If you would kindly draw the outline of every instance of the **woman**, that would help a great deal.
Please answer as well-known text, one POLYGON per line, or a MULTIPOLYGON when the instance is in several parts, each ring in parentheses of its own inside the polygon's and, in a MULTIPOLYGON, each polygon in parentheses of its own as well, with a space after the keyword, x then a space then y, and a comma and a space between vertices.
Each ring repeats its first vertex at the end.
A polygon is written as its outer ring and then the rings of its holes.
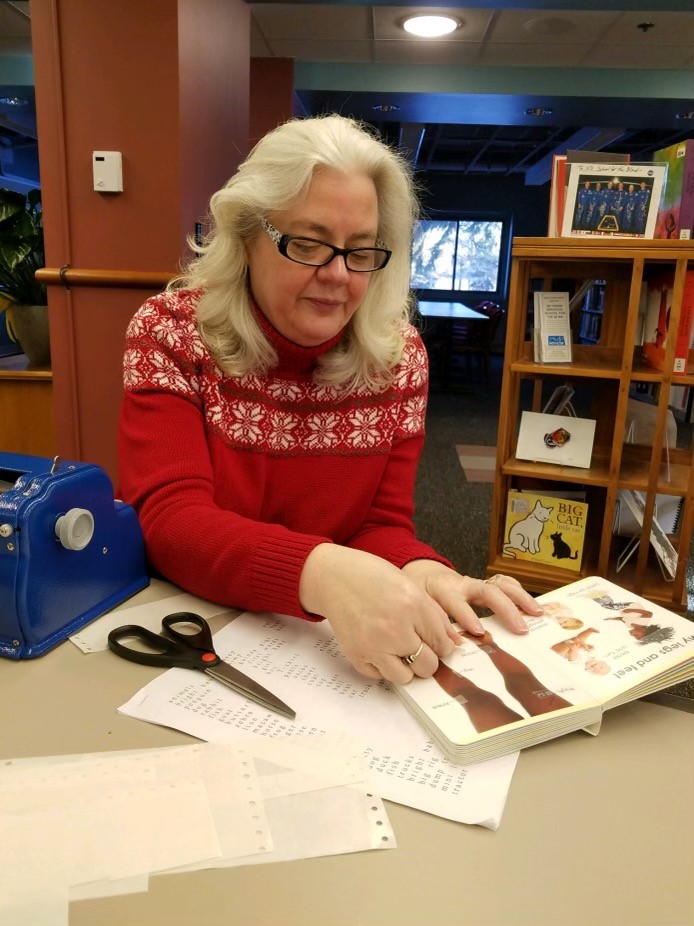
POLYGON ((165 293, 146 302, 129 325, 125 358, 125 392, 119 435, 121 494, 138 509, 152 565, 167 578, 196 594, 231 606, 329 620, 343 653, 363 675, 406 684, 415 674, 427 678, 459 641, 447 615, 473 633, 482 631, 471 604, 493 608, 515 632, 527 631, 519 609, 534 615, 540 610, 516 581, 506 576, 489 583, 458 575, 446 560, 415 537, 412 524, 415 471, 422 447, 427 387, 426 354, 417 332, 408 324, 410 239, 417 206, 408 170, 396 154, 349 119, 333 116, 287 122, 265 137, 211 203, 211 231, 182 276, 165 293))

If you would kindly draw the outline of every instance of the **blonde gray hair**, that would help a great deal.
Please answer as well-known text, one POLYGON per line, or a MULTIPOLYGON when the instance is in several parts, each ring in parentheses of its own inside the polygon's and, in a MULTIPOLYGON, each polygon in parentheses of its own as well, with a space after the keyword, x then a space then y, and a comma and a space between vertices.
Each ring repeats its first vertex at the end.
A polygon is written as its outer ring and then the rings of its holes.
POLYGON ((316 381, 353 388, 380 388, 389 381, 392 370, 401 358, 404 346, 403 328, 410 311, 410 255, 413 224, 419 210, 409 166, 397 153, 375 137, 372 129, 342 116, 330 115, 286 122, 261 139, 227 184, 210 198, 210 230, 201 245, 189 242, 196 255, 169 287, 203 290, 196 309, 200 334, 221 368, 230 376, 268 372, 277 362, 276 354, 255 319, 250 300, 245 244, 261 231, 261 220, 272 212, 281 210, 306 193, 316 171, 325 170, 367 175, 373 182, 377 193, 379 216, 378 236, 393 253, 387 267, 374 273, 364 298, 339 344, 323 356, 314 375, 316 381))

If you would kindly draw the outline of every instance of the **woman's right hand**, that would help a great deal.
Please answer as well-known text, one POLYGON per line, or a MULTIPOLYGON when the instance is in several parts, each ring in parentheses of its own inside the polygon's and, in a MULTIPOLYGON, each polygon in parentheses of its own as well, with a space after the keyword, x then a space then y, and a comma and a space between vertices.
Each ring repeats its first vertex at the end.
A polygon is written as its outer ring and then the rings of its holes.
POLYGON ((341 650, 360 673, 371 678, 382 678, 400 684, 408 683, 414 675, 427 678, 435 672, 439 658, 449 655, 460 642, 445 611, 398 568, 377 556, 335 544, 320 544, 308 555, 300 581, 300 602, 307 612, 323 616, 330 622, 341 650), (422 650, 410 667, 402 661, 403 657, 416 653, 423 642, 422 650))

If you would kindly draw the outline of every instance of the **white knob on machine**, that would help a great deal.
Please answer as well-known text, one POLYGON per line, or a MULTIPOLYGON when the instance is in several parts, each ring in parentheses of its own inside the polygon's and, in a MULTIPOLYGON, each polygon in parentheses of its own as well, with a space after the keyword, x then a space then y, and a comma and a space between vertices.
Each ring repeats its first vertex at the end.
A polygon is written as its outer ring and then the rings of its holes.
POLYGON ((92 539, 94 532, 94 518, 91 512, 85 509, 73 508, 57 520, 55 526, 55 533, 63 547, 68 550, 79 551, 85 548, 92 539))

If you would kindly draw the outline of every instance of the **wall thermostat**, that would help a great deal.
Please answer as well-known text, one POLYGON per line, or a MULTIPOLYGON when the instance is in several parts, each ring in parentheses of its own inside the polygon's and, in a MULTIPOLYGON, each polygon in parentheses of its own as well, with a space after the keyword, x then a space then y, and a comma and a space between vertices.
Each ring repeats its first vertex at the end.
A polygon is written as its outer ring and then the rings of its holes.
POLYGON ((122 152, 106 151, 93 151, 93 172, 94 190, 100 192, 123 192, 122 164, 122 152))

